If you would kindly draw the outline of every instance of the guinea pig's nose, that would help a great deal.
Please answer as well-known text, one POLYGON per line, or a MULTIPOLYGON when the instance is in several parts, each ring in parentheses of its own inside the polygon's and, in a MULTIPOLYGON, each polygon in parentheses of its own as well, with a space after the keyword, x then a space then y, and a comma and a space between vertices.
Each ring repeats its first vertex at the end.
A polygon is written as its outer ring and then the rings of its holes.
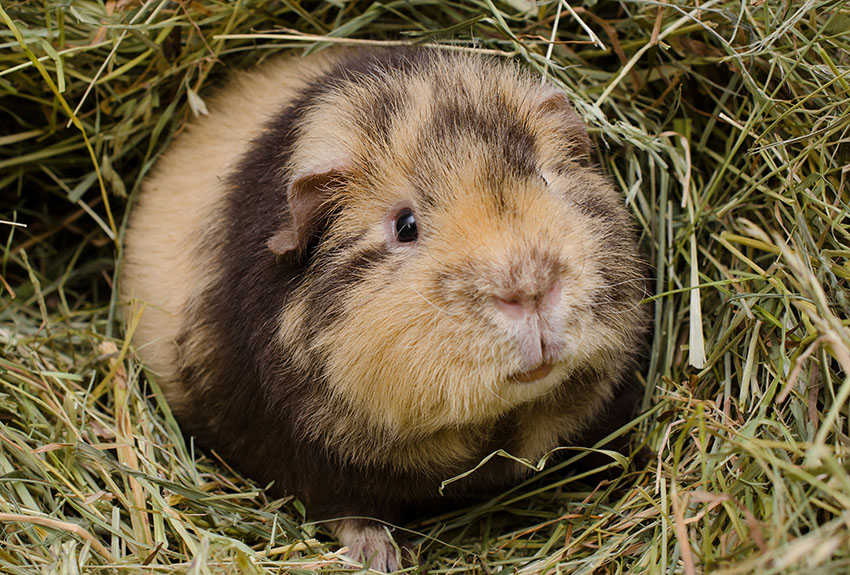
POLYGON ((524 289, 509 289, 495 295, 495 303, 497 308, 510 318, 516 320, 521 319, 530 314, 544 311, 555 307, 559 303, 561 295, 561 280, 557 276, 547 281, 524 289))

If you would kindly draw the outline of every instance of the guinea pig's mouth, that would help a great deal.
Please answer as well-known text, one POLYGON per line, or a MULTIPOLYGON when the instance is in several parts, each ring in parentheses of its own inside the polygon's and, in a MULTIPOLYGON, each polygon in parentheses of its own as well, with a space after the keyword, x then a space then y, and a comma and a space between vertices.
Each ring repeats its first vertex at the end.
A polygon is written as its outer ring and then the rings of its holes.
POLYGON ((534 369, 514 374, 510 378, 519 383, 530 383, 543 378, 550 374, 553 368, 553 363, 544 363, 534 369))

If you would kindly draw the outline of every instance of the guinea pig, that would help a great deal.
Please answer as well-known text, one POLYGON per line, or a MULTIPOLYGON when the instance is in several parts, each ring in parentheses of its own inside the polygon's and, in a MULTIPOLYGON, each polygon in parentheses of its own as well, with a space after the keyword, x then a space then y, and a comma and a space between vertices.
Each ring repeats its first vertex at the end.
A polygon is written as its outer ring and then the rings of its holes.
MULTIPOLYGON (((397 522, 407 510, 438 502, 441 482, 469 470, 498 448, 532 462, 558 446, 568 445, 599 421, 633 363, 647 324, 643 306, 645 268, 624 199, 592 163, 590 137, 563 93, 512 63, 435 49, 332 50, 304 58, 276 60, 238 75, 210 101, 210 114, 192 121, 161 158, 144 183, 127 227, 120 285, 126 309, 145 304, 133 340, 139 355, 161 386, 185 433, 222 455, 245 473, 301 500, 312 518, 326 520, 351 556, 385 572, 398 568, 397 547, 380 521, 397 522)), ((453 498, 499 488, 526 477, 529 467, 498 456, 450 487, 453 498)))

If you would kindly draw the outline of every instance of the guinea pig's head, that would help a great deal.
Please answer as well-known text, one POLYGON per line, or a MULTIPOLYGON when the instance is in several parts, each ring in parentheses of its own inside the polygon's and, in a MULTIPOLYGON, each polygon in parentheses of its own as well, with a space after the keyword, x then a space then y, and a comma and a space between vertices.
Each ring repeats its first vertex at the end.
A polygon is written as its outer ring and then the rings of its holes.
POLYGON ((375 423, 398 433, 420 434, 496 418, 517 406, 551 392, 577 370, 620 364, 633 348, 643 317, 637 305, 643 295, 642 268, 628 212, 608 181, 590 166, 590 142, 581 122, 562 94, 508 64, 431 52, 428 57, 399 68, 374 67, 335 78, 307 109, 286 173, 290 218, 267 245, 283 257, 307 257, 306 271, 283 311, 281 337, 295 365, 324 379, 335 400, 348 403, 375 423))

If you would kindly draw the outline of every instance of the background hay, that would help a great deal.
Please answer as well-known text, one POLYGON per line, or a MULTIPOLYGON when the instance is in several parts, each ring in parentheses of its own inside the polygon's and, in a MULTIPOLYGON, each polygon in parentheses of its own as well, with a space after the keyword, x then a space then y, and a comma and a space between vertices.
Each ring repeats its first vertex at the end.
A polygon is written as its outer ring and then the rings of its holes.
POLYGON ((623 192, 642 227, 647 251, 655 266, 655 331, 648 363, 642 416, 633 423, 638 440, 658 456, 630 471, 611 458, 614 476, 600 483, 550 470, 486 504, 408 526, 431 572, 538 573, 846 573, 850 567, 850 493, 847 404, 850 387, 848 176, 850 169, 850 9, 845 1, 677 0, 568 3, 516 0, 261 1, 215 2, 140 0, 0 2, 0 231, 3 235, 0 400, 0 569, 10 573, 104 571, 216 573, 344 571, 320 526, 305 523, 297 501, 271 499, 211 454, 202 455, 186 442, 122 338, 113 286, 127 210, 144 174, 225 73, 286 49, 305 53, 335 42, 386 40, 446 44, 516 58, 565 89, 592 128, 600 161, 623 192))

